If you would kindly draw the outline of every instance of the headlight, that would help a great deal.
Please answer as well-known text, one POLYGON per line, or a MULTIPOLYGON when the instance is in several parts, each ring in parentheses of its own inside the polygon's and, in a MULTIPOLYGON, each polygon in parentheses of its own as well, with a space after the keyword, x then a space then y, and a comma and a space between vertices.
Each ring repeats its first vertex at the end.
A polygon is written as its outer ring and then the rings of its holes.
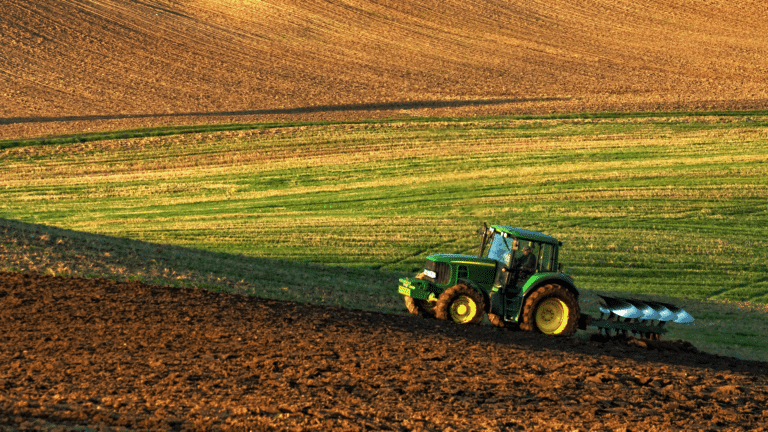
POLYGON ((429 270, 425 269, 424 271, 424 275, 432 279, 436 279, 437 275, 436 272, 429 270))

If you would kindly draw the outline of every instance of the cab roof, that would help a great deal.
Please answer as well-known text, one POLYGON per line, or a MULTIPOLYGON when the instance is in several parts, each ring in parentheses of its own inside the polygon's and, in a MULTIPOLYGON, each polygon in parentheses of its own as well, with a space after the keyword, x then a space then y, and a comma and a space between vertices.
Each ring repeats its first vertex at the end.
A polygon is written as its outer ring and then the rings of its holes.
POLYGON ((498 225, 492 225, 491 229, 508 234, 518 239, 525 240, 536 241, 561 246, 562 242, 555 238, 540 232, 524 229, 498 225))

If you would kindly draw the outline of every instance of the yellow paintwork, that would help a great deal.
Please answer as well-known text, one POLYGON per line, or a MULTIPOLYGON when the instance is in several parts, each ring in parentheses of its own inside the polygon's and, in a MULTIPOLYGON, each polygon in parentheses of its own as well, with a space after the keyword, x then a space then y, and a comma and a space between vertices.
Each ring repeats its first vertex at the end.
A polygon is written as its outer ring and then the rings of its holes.
POLYGON ((548 298, 541 302, 536 310, 535 319, 536 324, 540 331, 545 334, 556 335, 562 333, 565 329, 568 323, 570 311, 567 305, 561 300, 557 298, 548 298))
POLYGON ((497 265, 493 263, 476 262, 472 261, 453 261, 454 263, 461 264, 465 264, 478 265, 494 267, 497 265))
POLYGON ((467 296, 461 294, 450 306, 450 314, 453 321, 460 324, 469 323, 475 317, 478 312, 478 307, 474 300, 467 296))

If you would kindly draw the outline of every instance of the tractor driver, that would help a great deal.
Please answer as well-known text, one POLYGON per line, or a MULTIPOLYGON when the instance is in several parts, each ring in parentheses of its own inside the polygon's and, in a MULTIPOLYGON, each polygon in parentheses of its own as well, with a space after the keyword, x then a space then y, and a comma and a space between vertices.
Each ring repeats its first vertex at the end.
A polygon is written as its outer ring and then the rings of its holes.
POLYGON ((533 254, 530 245, 524 249, 523 255, 520 259, 520 264, 518 268, 518 281, 524 281, 528 279, 536 270, 536 256, 533 254))

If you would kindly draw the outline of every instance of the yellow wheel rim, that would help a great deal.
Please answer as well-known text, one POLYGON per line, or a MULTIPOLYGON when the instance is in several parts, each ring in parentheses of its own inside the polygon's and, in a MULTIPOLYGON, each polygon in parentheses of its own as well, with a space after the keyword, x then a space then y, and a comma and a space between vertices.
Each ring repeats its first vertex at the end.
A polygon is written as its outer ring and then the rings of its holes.
POLYGON ((462 295, 455 299, 450 308, 450 316, 454 322, 462 324, 471 322, 477 314, 477 304, 470 297, 462 295))
POLYGON ((556 298, 549 298, 541 302, 538 307, 536 312, 535 319, 536 324, 540 331, 545 334, 556 335, 564 331, 568 323, 569 315, 569 309, 565 303, 561 300, 556 298))

